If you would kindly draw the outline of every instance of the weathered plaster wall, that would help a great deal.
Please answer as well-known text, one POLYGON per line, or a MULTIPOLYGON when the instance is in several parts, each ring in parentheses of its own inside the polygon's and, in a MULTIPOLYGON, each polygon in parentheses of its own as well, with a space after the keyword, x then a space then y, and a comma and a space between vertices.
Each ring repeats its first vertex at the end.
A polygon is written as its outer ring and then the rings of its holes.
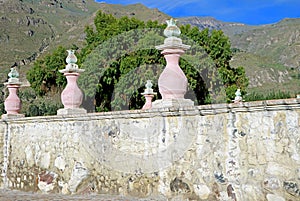
POLYGON ((2 169, 0 185, 5 188, 27 191, 67 194, 77 193, 82 194, 95 193, 128 195, 137 197, 160 196, 176 200, 198 200, 279 201, 300 200, 300 133, 300 105, 297 99, 289 99, 263 102, 254 102, 239 104, 226 104, 208 105, 182 109, 164 109, 144 111, 127 111, 89 114, 74 116, 58 116, 10 119, 2 120, 0 124, 0 146, 3 150, 0 154, 0 162, 2 169))

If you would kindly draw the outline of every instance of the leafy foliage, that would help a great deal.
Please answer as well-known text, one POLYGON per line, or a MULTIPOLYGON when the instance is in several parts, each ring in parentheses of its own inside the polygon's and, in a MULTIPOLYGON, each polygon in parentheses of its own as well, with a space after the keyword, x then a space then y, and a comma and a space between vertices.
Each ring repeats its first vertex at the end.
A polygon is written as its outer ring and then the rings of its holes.
POLYGON ((244 67, 232 68, 229 63, 232 57, 232 53, 230 43, 228 37, 224 35, 224 33, 220 30, 213 30, 210 34, 209 29, 205 29, 200 32, 197 27, 193 27, 192 29, 190 25, 186 25, 181 27, 182 33, 186 35, 199 43, 205 50, 214 61, 217 69, 223 83, 225 87, 227 102, 232 102, 230 101, 234 99, 236 90, 240 87, 242 94, 245 94, 249 81, 246 76, 245 72, 244 67))
POLYGON ((21 112, 27 116, 37 116, 54 115, 56 114, 58 109, 63 107, 60 101, 60 93, 55 92, 51 92, 50 94, 43 96, 37 96, 35 92, 32 88, 21 88, 19 92, 19 96, 22 101, 22 110, 21 112))
POLYGON ((270 91, 270 92, 266 94, 256 93, 247 94, 245 97, 245 101, 253 101, 264 100, 279 99, 283 99, 290 98, 292 97, 290 93, 281 91, 270 91))
POLYGON ((63 69, 65 65, 66 49, 67 48, 59 47, 50 55, 45 56, 45 58, 37 60, 34 64, 32 68, 28 71, 27 76, 28 81, 30 82, 31 86, 35 91, 40 96, 44 95, 49 92, 49 91, 54 90, 57 88, 62 88, 66 83, 65 79, 61 73, 60 74, 59 69, 63 69))

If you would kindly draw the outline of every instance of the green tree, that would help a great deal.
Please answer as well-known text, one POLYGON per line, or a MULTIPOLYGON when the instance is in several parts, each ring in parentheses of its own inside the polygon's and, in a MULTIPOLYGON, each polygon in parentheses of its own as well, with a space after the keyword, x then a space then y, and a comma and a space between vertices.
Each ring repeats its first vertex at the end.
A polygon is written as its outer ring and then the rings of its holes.
POLYGON ((290 98, 295 96, 293 94, 292 96, 289 92, 279 91, 276 90, 276 91, 273 90, 267 93, 263 93, 265 94, 255 92, 247 94, 246 93, 245 100, 248 101, 252 101, 263 100, 280 99, 285 99, 290 98))
POLYGON ((199 43, 205 50, 213 60, 220 76, 222 81, 222 83, 225 87, 227 102, 232 102, 230 101, 234 99, 236 90, 240 88, 243 95, 246 94, 246 90, 248 86, 249 81, 246 76, 245 71, 243 67, 233 68, 230 66, 229 62, 232 58, 232 54, 230 42, 227 36, 220 30, 212 30, 211 33, 206 29, 199 31, 197 27, 193 27, 192 29, 190 25, 186 25, 181 27, 182 32, 186 35, 199 43))
POLYGON ((52 92, 44 96, 37 96, 37 95, 33 89, 34 88, 21 88, 19 92, 19 96, 22 101, 22 105, 21 112, 23 114, 25 114, 25 116, 37 116, 54 115, 56 114, 58 109, 63 107, 60 100, 60 93, 54 92, 52 92))
POLYGON ((28 71, 26 76, 32 87, 38 95, 43 96, 41 95, 46 95, 48 92, 53 91, 61 91, 64 86, 65 86, 66 82, 66 81, 63 75, 59 71, 59 69, 63 69, 65 66, 65 59, 67 55, 66 50, 66 48, 59 46, 53 53, 48 55, 41 59, 38 59, 34 64, 32 68, 28 71))

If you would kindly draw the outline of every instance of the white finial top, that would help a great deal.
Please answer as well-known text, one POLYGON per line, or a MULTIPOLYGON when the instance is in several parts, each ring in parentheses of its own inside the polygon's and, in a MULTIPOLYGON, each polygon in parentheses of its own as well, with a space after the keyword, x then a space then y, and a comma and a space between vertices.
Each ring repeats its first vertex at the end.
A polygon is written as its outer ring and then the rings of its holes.
POLYGON ((164 43, 163 45, 159 45, 154 47, 159 50, 172 49, 177 49, 186 50, 190 48, 190 46, 188 45, 183 44, 181 39, 179 37, 181 33, 180 29, 177 27, 176 22, 178 20, 174 20, 172 17, 170 20, 166 20, 167 24, 167 26, 165 30, 164 31, 164 35, 168 38, 165 38, 164 43))
POLYGON ((145 86, 146 88, 144 92, 143 91, 142 95, 152 95, 150 94, 154 95, 157 93, 153 92, 152 85, 153 87, 152 81, 151 80, 147 80, 147 82, 145 86))
POLYGON ((17 68, 13 67, 9 70, 11 71, 8 73, 8 78, 9 76, 8 82, 5 84, 21 84, 19 80, 19 74, 16 69, 17 68))
POLYGON ((79 73, 84 72, 84 69, 79 69, 78 65, 76 64, 77 60, 77 58, 75 54, 75 50, 67 50, 68 54, 67 58, 66 59, 67 64, 65 69, 61 70, 59 70, 59 72, 64 73, 71 73, 69 72, 79 73))
POLYGON ((180 29, 178 28, 176 24, 177 20, 174 20, 172 17, 170 20, 166 20, 167 24, 167 26, 165 30, 164 31, 164 35, 169 38, 170 37, 179 37, 181 33, 180 29))
POLYGON ((17 68, 12 67, 10 70, 9 74, 8 72, 8 77, 11 78, 19 78, 19 74, 16 69, 17 68))
POLYGON ((75 50, 67 50, 68 54, 68 55, 66 59, 67 64, 75 64, 77 62, 77 58, 75 54, 75 50))

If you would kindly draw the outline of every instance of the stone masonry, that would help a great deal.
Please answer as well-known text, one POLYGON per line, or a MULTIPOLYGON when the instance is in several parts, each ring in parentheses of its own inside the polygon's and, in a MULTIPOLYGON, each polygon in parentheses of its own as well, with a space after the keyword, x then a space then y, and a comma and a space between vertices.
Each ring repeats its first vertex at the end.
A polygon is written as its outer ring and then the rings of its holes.
POLYGON ((47 194, 61 196, 99 194, 117 196, 127 196, 139 199, 159 197, 163 200, 256 201, 293 201, 300 200, 300 99, 287 99, 241 103, 206 105, 193 107, 143 110, 55 116, 6 119, 0 120, 0 156, 1 174, 0 187, 4 190, 17 190, 25 192, 33 192, 39 195, 47 194))

